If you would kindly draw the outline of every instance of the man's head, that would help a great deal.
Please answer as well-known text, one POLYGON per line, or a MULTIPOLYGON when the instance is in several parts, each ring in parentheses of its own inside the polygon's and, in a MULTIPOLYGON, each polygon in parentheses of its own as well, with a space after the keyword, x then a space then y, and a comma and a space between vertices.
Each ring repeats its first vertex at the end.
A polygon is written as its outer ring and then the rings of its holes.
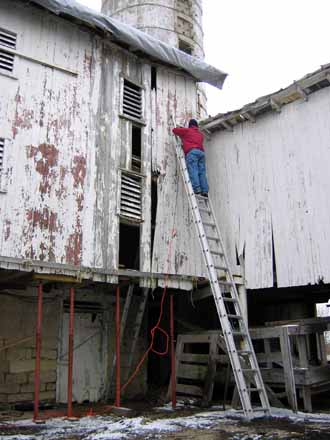
POLYGON ((190 119, 189 123, 188 127, 189 125, 189 128, 194 127, 198 127, 198 122, 194 119, 190 119))

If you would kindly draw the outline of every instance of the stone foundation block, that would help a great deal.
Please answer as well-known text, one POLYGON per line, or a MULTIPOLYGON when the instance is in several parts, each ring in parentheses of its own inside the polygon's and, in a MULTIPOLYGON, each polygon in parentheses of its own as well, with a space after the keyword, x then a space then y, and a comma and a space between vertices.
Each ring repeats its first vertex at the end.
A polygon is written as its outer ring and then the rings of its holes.
POLYGON ((55 400, 55 392, 53 391, 45 391, 40 393, 40 400, 55 400))
POLYGON ((0 394, 0 404, 7 403, 8 399, 8 395, 6 394, 0 394))
POLYGON ((13 347, 7 350, 6 358, 8 361, 27 360, 31 360, 32 358, 32 349, 28 348, 17 347, 13 347))
MULTIPOLYGON (((44 383, 56 382, 57 378, 57 376, 56 369, 48 371, 41 371, 40 380, 44 383)), ((34 382, 34 372, 28 374, 28 382, 34 382)))
POLYGON ((6 374, 5 377, 5 383, 8 384, 27 384, 28 382, 28 374, 26 373, 17 373, 15 374, 6 374))
POLYGON ((20 389, 20 388, 19 384, 2 384, 4 385, 0 385, 0 394, 8 394, 19 393, 20 389))
POLYGON ((47 383, 46 386, 46 390, 49 391, 56 391, 56 383, 47 383))
MULTIPOLYGON (((22 393, 34 393, 34 383, 30 383, 22 385, 21 384, 20 391, 22 393)), ((40 391, 45 391, 46 387, 46 385, 41 383, 40 386, 40 391)))
MULTIPOLYGON (((34 372, 35 366, 35 361, 33 360, 25 360, 27 361, 21 360, 23 361, 14 361, 10 362, 9 367, 9 372, 12 373, 33 372, 34 372)), ((56 369, 56 361, 54 360, 42 360, 41 363, 41 371, 44 370, 51 370, 56 369)))
POLYGON ((32 393, 19 393, 15 394, 12 394, 8 395, 8 403, 25 402, 29 401, 33 401, 34 397, 34 394, 32 393))

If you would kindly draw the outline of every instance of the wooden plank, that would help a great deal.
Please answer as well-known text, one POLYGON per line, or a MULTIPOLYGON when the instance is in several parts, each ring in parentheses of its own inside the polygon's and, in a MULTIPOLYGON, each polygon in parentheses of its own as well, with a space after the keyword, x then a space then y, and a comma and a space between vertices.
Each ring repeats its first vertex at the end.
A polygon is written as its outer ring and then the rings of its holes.
POLYGON ((288 327, 282 327, 281 332, 280 341, 281 349, 283 360, 284 373, 285 387, 287 394, 288 400, 291 407, 296 412, 298 409, 295 379, 293 370, 293 366, 290 341, 289 336, 288 327))
POLYGON ((265 363, 267 364, 267 368, 272 368, 272 363, 274 362, 278 363, 282 361, 282 356, 281 352, 277 351, 279 352, 260 353, 256 353, 257 359, 259 363, 265 363))
POLYGON ((177 393, 180 394, 182 394, 194 396, 201 397, 203 396, 203 392, 201 388, 197 386, 193 385, 176 384, 177 393))
POLYGON ((308 363, 307 346, 306 335, 298 335, 296 338, 298 351, 299 365, 300 367, 304 368, 308 368, 308 363))
MULTIPOLYGON (((176 347, 175 360, 175 364, 176 380, 177 383, 178 372, 179 364, 179 358, 182 353, 183 349, 183 345, 182 336, 180 335, 178 335, 176 347)), ((172 384, 172 376, 169 382, 169 385, 167 394, 167 398, 170 399, 171 399, 172 391, 171 382, 172 384)))
MULTIPOLYGON (((261 368, 260 370, 263 377, 264 382, 271 384, 283 385, 285 384, 284 371, 283 369, 279 368, 265 369, 261 368)), ((295 382, 296 386, 306 385, 306 375, 308 370, 306 369, 295 369, 294 372, 295 378, 295 382)))
POLYGON ((280 337, 280 331, 281 327, 265 328, 267 327, 259 327, 257 328, 251 328, 249 329, 250 335, 253 340, 264 339, 271 339, 275 338, 280 337))
POLYGON ((202 365, 197 365, 185 364, 179 363, 177 374, 177 378, 184 379, 192 379, 197 380, 204 381, 206 376, 207 371, 207 367, 202 365))
POLYGON ((207 369, 206 378, 203 391, 203 401, 208 404, 212 399, 214 387, 214 383, 216 374, 217 365, 215 357, 217 354, 218 341, 218 337, 214 335, 211 341, 209 351, 209 360, 207 369))
POLYGON ((320 366, 314 367, 310 366, 306 373, 306 382, 305 380, 306 385, 310 385, 314 386, 320 383, 329 382, 330 382, 330 365, 326 365, 328 366, 320 366))
POLYGON ((304 404, 304 410, 308 412, 312 412, 312 406, 311 391, 310 387, 307 386, 303 386, 302 391, 302 396, 304 404))
POLYGON ((181 353, 179 357, 180 362, 192 363, 208 364, 209 355, 207 354, 199 354, 185 353, 181 353))
POLYGON ((207 333, 201 333, 199 334, 190 334, 180 335, 183 343, 197 343, 195 344, 204 343, 209 343, 211 340, 211 335, 207 333))
MULTIPOLYGON (((270 348, 270 343, 268 339, 265 339, 264 342, 264 347, 266 359, 268 369, 272 367, 272 362, 271 358, 273 358, 272 355, 270 348)), ((262 362, 262 360, 260 358, 260 354, 256 354, 257 356, 258 362, 262 362)))
POLYGON ((326 351, 326 347, 324 333, 319 333, 321 334, 316 334, 317 347, 318 351, 318 357, 321 362, 322 365, 324 366, 328 364, 326 351))
POLYGON ((278 396, 272 389, 269 385, 265 384, 265 388, 271 405, 272 406, 280 408, 285 408, 284 404, 279 400, 278 396))

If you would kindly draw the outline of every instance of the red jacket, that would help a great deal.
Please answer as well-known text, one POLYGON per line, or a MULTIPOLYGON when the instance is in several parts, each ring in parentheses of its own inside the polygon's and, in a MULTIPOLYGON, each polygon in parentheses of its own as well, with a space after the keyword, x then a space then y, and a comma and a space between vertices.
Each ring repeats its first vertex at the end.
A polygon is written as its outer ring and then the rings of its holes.
POLYGON ((190 128, 173 128, 173 133, 181 138, 183 145, 184 154, 186 155, 190 152, 189 151, 195 148, 204 151, 203 140, 204 142, 204 134, 199 131, 198 127, 192 127, 190 128))

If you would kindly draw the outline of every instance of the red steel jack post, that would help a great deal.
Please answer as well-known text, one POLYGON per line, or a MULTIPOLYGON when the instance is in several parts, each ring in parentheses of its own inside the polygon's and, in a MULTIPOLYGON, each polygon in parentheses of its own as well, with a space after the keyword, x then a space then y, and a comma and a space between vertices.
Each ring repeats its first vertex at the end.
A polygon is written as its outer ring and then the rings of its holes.
POLYGON ((72 390, 73 368, 73 359, 74 337, 74 296, 75 292, 73 287, 70 290, 70 308, 69 329, 68 352, 68 378, 67 401, 67 418, 73 418, 72 409, 72 390))
POLYGON ((42 283, 38 287, 38 297, 37 314, 36 337, 36 351, 35 370, 34 393, 34 415, 33 420, 37 423, 41 421, 38 419, 39 413, 39 409, 40 387, 40 366, 41 354, 42 320, 42 298, 43 294, 42 283))
POLYGON ((171 294, 170 297, 170 326, 171 348, 171 384, 172 404, 172 408, 176 408, 177 401, 176 400, 176 370, 175 359, 174 338, 174 303, 173 294, 171 294))
POLYGON ((120 369, 121 365, 120 354, 120 289, 118 285, 116 292, 116 390, 115 407, 120 407, 121 402, 120 401, 121 397, 120 393, 121 389, 121 382, 120 369))

